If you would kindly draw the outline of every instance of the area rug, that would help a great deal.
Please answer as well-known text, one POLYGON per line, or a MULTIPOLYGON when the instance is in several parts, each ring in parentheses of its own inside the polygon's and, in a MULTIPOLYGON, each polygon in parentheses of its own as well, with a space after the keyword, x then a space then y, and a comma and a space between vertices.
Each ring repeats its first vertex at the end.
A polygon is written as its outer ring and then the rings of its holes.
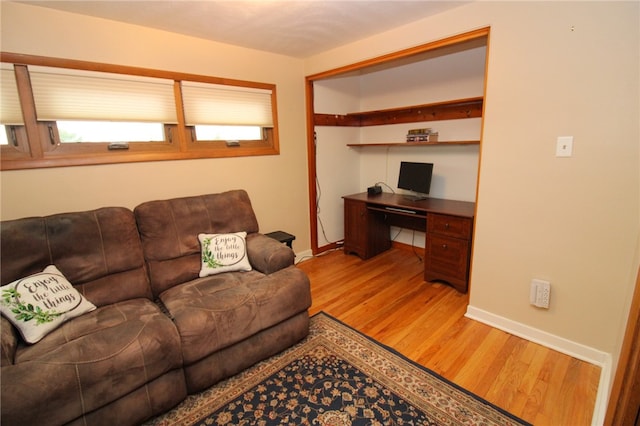
POLYGON ((175 409, 150 421, 147 425, 319 425, 343 426, 353 425, 526 425, 527 423, 472 394, 324 313, 312 316, 309 336, 297 345, 199 394, 190 396, 175 409))

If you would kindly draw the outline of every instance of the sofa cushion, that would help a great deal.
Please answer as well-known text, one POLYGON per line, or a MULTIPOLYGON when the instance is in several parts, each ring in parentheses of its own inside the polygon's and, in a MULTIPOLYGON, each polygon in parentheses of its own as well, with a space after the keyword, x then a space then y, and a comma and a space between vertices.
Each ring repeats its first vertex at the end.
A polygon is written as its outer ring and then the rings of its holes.
POLYGON ((140 239, 132 211, 126 208, 109 207, 89 211, 3 221, 0 230, 0 268, 0 285, 4 285, 29 275, 40 272, 48 265, 56 265, 79 292, 98 307, 124 300, 141 297, 151 298, 151 290, 146 272, 140 239))
POLYGON ((252 268, 247 255, 246 238, 246 232, 242 232, 221 234, 199 234, 198 237, 201 247, 201 259, 202 261, 199 276, 204 277, 224 272, 239 271, 251 271, 252 268))
POLYGON ((281 322, 288 318, 306 310, 311 304, 308 277, 294 265, 269 275, 265 275, 256 271, 248 272, 231 272, 197 279, 163 292, 160 297, 173 319, 180 334, 185 365, 193 363, 221 349, 243 340, 258 332, 281 322))
MULTIPOLYGON (((15 364, 2 368, 1 384, 2 424, 61 424, 71 421, 133 392, 169 371, 181 368, 182 360, 179 337, 170 319, 165 316, 156 305, 146 299, 135 299, 102 307, 66 323, 42 339, 38 344, 29 346, 23 345, 16 350, 15 364)), ((171 390, 184 397, 187 391, 181 374, 171 390)))
POLYGON ((66 321, 96 309, 94 305, 83 297, 54 265, 50 265, 41 272, 15 281, 0 288, 2 296, 0 303, 0 311, 18 330, 25 341, 32 344, 37 342, 50 332, 66 321))
POLYGON ((219 233, 246 232, 250 234, 258 231, 258 224, 247 193, 243 190, 234 190, 216 194, 151 201, 137 206, 134 210, 142 242, 144 254, 147 262, 152 289, 156 296, 173 286, 198 278, 201 264, 200 245, 197 236, 201 233, 214 234, 219 233))

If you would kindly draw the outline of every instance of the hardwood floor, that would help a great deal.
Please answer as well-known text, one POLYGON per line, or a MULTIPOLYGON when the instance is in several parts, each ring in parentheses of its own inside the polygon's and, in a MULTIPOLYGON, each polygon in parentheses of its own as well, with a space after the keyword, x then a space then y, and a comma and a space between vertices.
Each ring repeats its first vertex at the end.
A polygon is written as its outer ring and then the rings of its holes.
POLYGON ((496 405, 536 425, 590 425, 600 376, 600 367, 576 359, 464 317, 469 297, 444 284, 424 282, 423 277, 423 265, 417 255, 408 250, 394 248, 367 261, 345 254, 339 250, 318 256, 297 265, 310 276, 313 301, 310 313, 325 312, 384 344, 392 347, 404 355, 496 405))

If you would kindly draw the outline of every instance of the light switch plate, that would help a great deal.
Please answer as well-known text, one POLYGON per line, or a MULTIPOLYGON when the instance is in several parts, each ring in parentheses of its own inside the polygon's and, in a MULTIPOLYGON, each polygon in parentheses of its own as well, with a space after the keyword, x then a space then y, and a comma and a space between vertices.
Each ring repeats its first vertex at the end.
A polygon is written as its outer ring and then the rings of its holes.
POLYGON ((573 141, 573 136, 560 136, 557 138, 556 153, 556 157, 572 157, 573 141))

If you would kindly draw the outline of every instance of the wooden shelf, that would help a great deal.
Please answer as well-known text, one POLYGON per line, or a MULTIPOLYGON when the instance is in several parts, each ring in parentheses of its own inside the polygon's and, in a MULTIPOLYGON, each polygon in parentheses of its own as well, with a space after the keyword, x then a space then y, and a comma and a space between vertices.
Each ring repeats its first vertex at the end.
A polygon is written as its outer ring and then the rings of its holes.
POLYGON ((356 147, 354 148, 363 147, 404 147, 427 146, 433 146, 456 145, 479 145, 480 141, 478 140, 469 140, 467 141, 450 141, 428 142, 410 142, 378 143, 347 144, 348 147, 356 147))
POLYGON ((314 113, 314 124, 318 126, 348 126, 357 127, 432 121, 473 118, 482 116, 483 97, 476 97, 449 101, 381 110, 352 113, 344 115, 314 113))

